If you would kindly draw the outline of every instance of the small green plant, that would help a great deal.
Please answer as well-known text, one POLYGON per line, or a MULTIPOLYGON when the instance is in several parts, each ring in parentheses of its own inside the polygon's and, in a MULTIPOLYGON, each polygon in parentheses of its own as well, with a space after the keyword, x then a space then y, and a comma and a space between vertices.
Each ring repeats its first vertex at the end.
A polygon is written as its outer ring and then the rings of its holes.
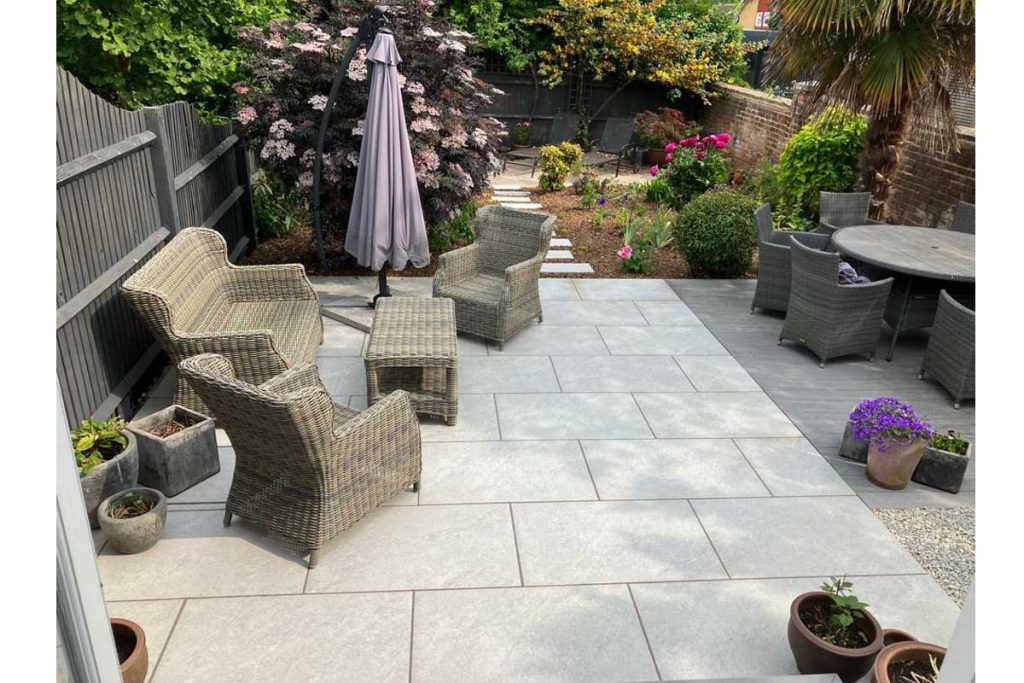
POLYGON ((523 120, 516 124, 515 128, 513 130, 513 143, 519 145, 528 145, 529 143, 532 131, 532 126, 531 122, 527 120, 523 120))
POLYGON ((757 238, 752 214, 759 204, 754 198, 734 190, 716 190, 699 196, 684 206, 676 218, 674 226, 675 242, 680 253, 685 257, 694 276, 730 278, 741 277, 750 271, 757 238))
POLYGON ((970 444, 961 434, 950 429, 946 434, 935 433, 931 438, 930 445, 934 448, 960 455, 966 455, 970 444))
POLYGON ((821 590, 828 594, 829 599, 827 603, 820 601, 807 601, 801 609, 799 615, 801 620, 814 635, 829 643, 840 647, 853 649, 867 645, 868 637, 856 627, 857 621, 864 619, 863 609, 868 606, 851 593, 852 583, 844 578, 833 577, 821 585, 821 590))
POLYGON ((156 503, 151 499, 142 497, 133 491, 129 490, 120 497, 110 504, 108 511, 109 516, 116 519, 127 519, 140 516, 148 512, 154 508, 156 503))
POLYGON ((838 629, 847 630, 853 625, 856 619, 861 619, 865 616, 861 610, 869 605, 862 602, 854 595, 848 592, 854 584, 844 578, 833 577, 822 585, 822 590, 830 594, 831 610, 830 625, 838 629))
POLYGON ((672 243, 675 237, 673 233, 675 215, 670 210, 659 208, 650 219, 645 230, 645 232, 654 249, 660 249, 665 247, 672 243))
POLYGON ((103 421, 88 419, 83 420, 80 427, 71 431, 71 438, 73 443, 77 464, 80 474, 84 474, 114 457, 123 451, 128 446, 128 440, 123 431, 125 424, 123 420, 116 417, 103 421))
POLYGON ((652 266, 651 260, 654 249, 643 233, 639 230, 633 237, 634 244, 626 244, 616 252, 623 269, 628 272, 642 274, 648 274, 652 266))
POLYGON ((476 202, 471 200, 464 203, 449 221, 431 229, 428 234, 431 251, 443 251, 458 243, 471 244, 475 239, 475 234, 473 228, 473 223, 477 208, 476 202))
POLYGON ((644 197, 647 201, 665 205, 671 204, 674 193, 671 187, 666 180, 665 175, 660 175, 643 184, 638 194, 644 197))
POLYGON ((583 152, 581 147, 574 143, 563 142, 557 145, 550 145, 542 147, 540 151, 540 166, 541 172, 538 183, 539 187, 543 190, 551 191, 562 189, 567 178, 575 165, 582 160, 583 152))
POLYGON ((254 212, 258 233, 262 237, 283 235, 289 233, 297 224, 309 221, 309 216, 306 195, 286 186, 278 179, 274 177, 265 170, 261 170, 253 186, 254 212))

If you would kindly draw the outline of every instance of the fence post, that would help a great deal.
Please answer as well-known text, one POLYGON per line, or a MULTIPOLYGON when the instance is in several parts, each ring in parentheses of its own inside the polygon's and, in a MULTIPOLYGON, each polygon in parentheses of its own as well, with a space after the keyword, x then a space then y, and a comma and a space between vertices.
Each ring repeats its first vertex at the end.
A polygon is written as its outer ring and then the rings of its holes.
POLYGON ((239 208, 245 234, 250 238, 250 250, 257 246, 257 228, 254 213, 254 200, 251 176, 251 171, 249 167, 247 149, 243 140, 239 139, 234 148, 236 175, 238 183, 244 190, 243 195, 239 198, 240 204, 239 208))
POLYGON ((159 214, 162 225, 168 229, 172 237, 182 227, 178 208, 174 171, 169 150, 169 138, 166 122, 166 115, 163 107, 144 107, 144 112, 147 129, 156 134, 156 139, 151 147, 151 155, 159 214))

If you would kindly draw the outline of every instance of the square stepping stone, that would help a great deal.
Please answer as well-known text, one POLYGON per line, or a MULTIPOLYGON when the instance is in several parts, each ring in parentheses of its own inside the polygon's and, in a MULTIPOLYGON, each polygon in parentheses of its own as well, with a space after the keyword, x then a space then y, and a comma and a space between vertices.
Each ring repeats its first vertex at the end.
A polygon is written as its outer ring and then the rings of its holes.
POLYGON ((758 439, 735 439, 736 444, 773 494, 779 496, 849 495, 855 494, 835 470, 805 438, 762 438, 758 439))
POLYGON ((595 272, 590 264, 582 263, 542 263, 540 273, 555 273, 564 274, 568 273, 587 274, 595 272))
POLYGON ((513 514, 524 581, 526 585, 545 585, 723 578, 727 575, 687 501, 602 501, 591 502, 514 504, 513 514))
POLYGON ((716 355, 728 355, 728 352, 708 330, 702 326, 602 326, 598 328, 609 349, 612 354, 633 355, 663 354, 716 355))
POLYGON ((505 193, 496 193, 494 197, 502 203, 515 204, 525 204, 532 203, 529 197, 528 193, 517 194, 505 193))
POLYGON ((543 208, 541 204, 532 202, 522 203, 511 201, 509 201, 515 198, 511 198, 507 199, 498 200, 500 205, 515 209, 524 210, 537 210, 543 208))
POLYGON ((557 392, 561 390, 549 359, 541 356, 516 356, 493 355, 467 357, 459 360, 458 381, 460 394, 473 394, 557 392))
MULTIPOLYGON (((364 681, 403 682, 408 680, 412 600, 411 593, 381 593, 368 595, 273 596, 190 601, 183 609, 154 681, 231 681, 262 682, 326 680, 355 683, 364 681)), ((150 659, 157 661, 151 650, 150 659)))
POLYGON ((507 197, 527 197, 530 195, 530 191, 516 189, 502 189, 494 191, 494 196, 507 197))
POLYGON ((550 247, 554 248, 558 248, 562 247, 567 248, 572 246, 571 240, 568 238, 562 238, 552 237, 550 243, 550 247))
POLYGON ((691 501, 702 523, 732 578, 764 578, 769 577, 923 573, 921 567, 864 504, 855 496, 739 499, 723 500, 697 500, 691 501))
POLYGON ((618 301, 582 301, 552 301, 544 305, 545 324, 560 325, 640 325, 644 324, 643 316, 632 302, 618 301))
POLYGON ((677 365, 668 356, 552 356, 551 360, 554 365, 560 386, 564 392, 692 392, 693 388, 677 365))
POLYGON ((800 432, 764 393, 741 392, 719 393, 699 393, 654 393, 636 394, 636 399, 656 436, 660 438, 722 438, 745 437, 800 437, 800 432))
POLYGON ((546 260, 572 260, 573 256, 572 252, 568 250, 563 250, 549 249, 546 255, 546 260))
POLYGON ((496 396, 502 440, 612 438, 650 438, 652 435, 642 414, 630 394, 505 394, 496 396))
POLYGON ((412 681, 557 681, 561 683, 597 683, 617 681, 653 681, 659 679, 626 585, 498 589, 471 591, 433 591, 416 594, 412 657, 412 681))
POLYGON ((707 356, 677 356, 676 360, 682 368, 691 382, 698 391, 719 391, 723 392, 740 391, 762 391, 760 387, 734 358, 730 356, 711 357, 707 356))
POLYGON ((522 185, 517 183, 491 183, 491 188, 496 191, 507 190, 522 190, 522 185))

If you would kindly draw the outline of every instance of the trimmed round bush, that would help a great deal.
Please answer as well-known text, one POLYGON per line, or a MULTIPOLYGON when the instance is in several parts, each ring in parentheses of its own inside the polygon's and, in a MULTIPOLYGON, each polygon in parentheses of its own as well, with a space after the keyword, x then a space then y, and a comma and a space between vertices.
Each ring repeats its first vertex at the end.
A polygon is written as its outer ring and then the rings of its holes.
POLYGON ((686 259, 694 276, 732 278, 743 276, 750 271, 757 238, 753 214, 759 203, 754 198, 733 190, 720 190, 703 194, 686 204, 679 213, 674 226, 675 242, 680 252, 686 259))

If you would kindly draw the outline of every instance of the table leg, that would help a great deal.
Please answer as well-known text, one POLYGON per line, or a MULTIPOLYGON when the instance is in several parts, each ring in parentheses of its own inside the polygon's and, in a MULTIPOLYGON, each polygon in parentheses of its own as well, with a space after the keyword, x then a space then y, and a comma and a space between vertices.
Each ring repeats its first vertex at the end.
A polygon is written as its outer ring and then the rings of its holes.
POLYGON ((899 316, 893 329, 892 339, 889 348, 886 360, 891 362, 900 332, 901 332, 912 297, 913 276, 908 276, 903 304, 901 308, 899 316))
POLYGON ((457 368, 451 367, 446 369, 446 399, 450 405, 450 413, 446 417, 446 422, 448 426, 455 426, 457 418, 457 368))
POLYGON ((372 406, 378 398, 379 388, 377 372, 376 368, 367 366, 365 372, 366 372, 367 394, 367 407, 372 406))

